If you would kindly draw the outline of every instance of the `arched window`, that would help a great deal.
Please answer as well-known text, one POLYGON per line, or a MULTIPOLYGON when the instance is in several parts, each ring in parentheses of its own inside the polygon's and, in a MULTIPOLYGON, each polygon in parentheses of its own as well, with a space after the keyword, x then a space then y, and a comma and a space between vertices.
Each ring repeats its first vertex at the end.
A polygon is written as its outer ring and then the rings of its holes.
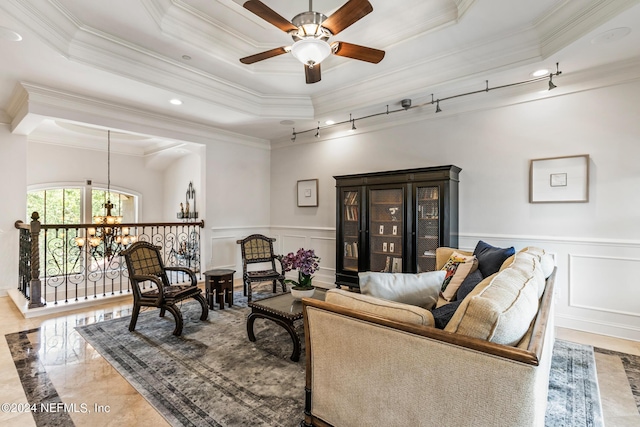
POLYGON ((94 215, 105 215, 104 205, 109 198, 114 207, 111 214, 123 217, 123 223, 133 223, 138 221, 138 196, 125 190, 113 191, 87 185, 61 184, 30 186, 27 196, 26 218, 29 222, 32 212, 37 211, 40 215, 40 223, 45 224, 69 224, 92 223, 94 215))

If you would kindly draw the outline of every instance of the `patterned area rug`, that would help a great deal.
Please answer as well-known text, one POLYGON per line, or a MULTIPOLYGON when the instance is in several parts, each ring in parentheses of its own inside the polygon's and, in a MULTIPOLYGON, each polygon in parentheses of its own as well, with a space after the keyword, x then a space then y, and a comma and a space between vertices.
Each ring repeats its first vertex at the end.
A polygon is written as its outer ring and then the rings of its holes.
MULTIPOLYGON (((304 349, 300 362, 294 363, 289 360, 293 346, 290 338, 283 328, 270 321, 259 319, 255 322, 256 343, 249 342, 246 332, 246 317, 249 311, 242 293, 235 293, 233 307, 210 312, 208 321, 199 321, 199 304, 186 303, 181 307, 185 318, 183 335, 179 337, 172 336, 173 320, 169 314, 162 320, 156 310, 140 314, 135 333, 128 333, 129 316, 76 328, 81 335, 108 361, 174 426, 297 426, 303 417, 305 372, 304 349)), ((602 419, 593 352, 593 347, 559 341, 555 343, 546 426, 601 426, 602 419)), ((302 337, 302 321, 298 330, 302 337)))

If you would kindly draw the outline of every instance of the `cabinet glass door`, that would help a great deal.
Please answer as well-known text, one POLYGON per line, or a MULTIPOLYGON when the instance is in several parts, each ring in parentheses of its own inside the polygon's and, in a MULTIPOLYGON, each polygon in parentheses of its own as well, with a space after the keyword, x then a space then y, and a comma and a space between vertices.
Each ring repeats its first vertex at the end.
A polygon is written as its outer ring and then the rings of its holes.
POLYGON ((361 227, 360 224, 360 195, 358 190, 345 190, 342 194, 343 205, 342 210, 342 234, 343 248, 342 267, 344 271, 358 272, 359 246, 359 240, 361 227))
POLYGON ((417 246, 417 272, 434 271, 436 266, 436 256, 435 252, 439 245, 440 241, 439 216, 440 194, 438 186, 425 186, 417 188, 416 208, 417 220, 416 228, 417 246))
POLYGON ((369 270, 375 272, 403 272, 404 222, 404 188, 391 188, 389 189, 371 189, 369 193, 369 270))

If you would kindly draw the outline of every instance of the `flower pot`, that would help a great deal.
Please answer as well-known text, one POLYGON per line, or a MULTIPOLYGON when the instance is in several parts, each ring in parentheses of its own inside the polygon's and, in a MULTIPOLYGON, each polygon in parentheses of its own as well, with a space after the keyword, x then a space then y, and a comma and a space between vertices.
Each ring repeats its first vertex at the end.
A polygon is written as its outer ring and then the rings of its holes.
POLYGON ((306 297, 312 297, 315 291, 315 288, 309 289, 303 289, 303 290, 292 288, 291 291, 291 295, 292 295, 294 299, 299 300, 306 297))

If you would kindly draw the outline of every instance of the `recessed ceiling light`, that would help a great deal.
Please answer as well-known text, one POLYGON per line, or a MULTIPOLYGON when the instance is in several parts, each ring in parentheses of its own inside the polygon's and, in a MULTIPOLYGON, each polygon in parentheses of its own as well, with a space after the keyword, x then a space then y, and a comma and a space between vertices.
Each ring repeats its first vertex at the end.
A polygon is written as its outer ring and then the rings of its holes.
POLYGON ((171 99, 169 102, 174 105, 182 105, 183 102, 179 99, 173 98, 175 99, 171 99))
POLYGON ((20 41, 22 40, 22 36, 16 32, 8 28, 4 27, 0 27, 0 39, 2 39, 10 41, 20 41))
POLYGON ((335 124, 335 121, 333 120, 329 120, 325 121, 326 126, 327 125, 331 125, 335 124))
POLYGON ((540 69, 531 73, 531 76, 535 77, 539 77, 547 75, 550 73, 548 69, 540 69))
POLYGON ((182 59, 186 60, 190 60, 192 59, 191 56, 184 54, 186 55, 182 55, 182 59))
POLYGON ((616 28, 605 32, 593 38, 591 41, 592 44, 598 44, 611 43, 619 40, 628 35, 631 31, 631 29, 627 27, 619 27, 621 28, 616 28))
POLYGON ((284 120, 280 121, 281 126, 282 125, 289 126, 294 124, 296 123, 292 120, 284 120))

